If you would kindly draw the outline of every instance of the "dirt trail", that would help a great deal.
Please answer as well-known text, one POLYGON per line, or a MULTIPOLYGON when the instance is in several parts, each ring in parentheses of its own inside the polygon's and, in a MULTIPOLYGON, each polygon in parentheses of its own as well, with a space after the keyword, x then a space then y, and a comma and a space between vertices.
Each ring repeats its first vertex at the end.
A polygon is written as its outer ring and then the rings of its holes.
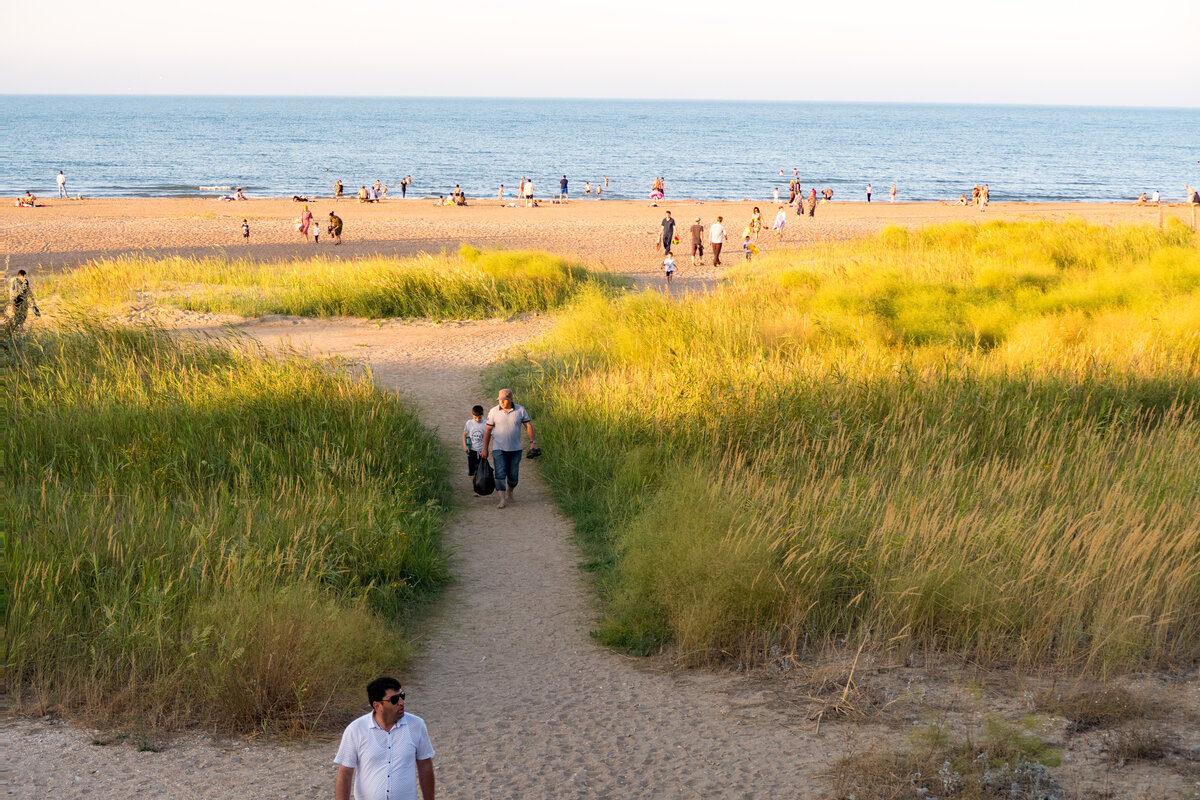
MULTIPOLYGON (((427 720, 435 748, 439 793, 445 797, 763 797, 782 791, 789 797, 818 796, 816 776, 834 760, 829 737, 819 740, 784 725, 791 716, 769 706, 775 699, 748 682, 710 674, 669 672, 652 662, 624 657, 596 645, 588 635, 596 620, 591 591, 581 576, 570 523, 558 513, 534 462, 524 461, 515 503, 500 511, 492 498, 472 497, 458 440, 471 404, 493 405, 497 387, 480 385, 480 370, 507 349, 536 334, 546 322, 486 322, 455 325, 377 325, 363 321, 276 319, 243 323, 240 329, 268 344, 290 344, 369 363, 380 386, 412 395, 426 424, 434 427, 464 473, 456 477, 463 502, 444 534, 456 578, 428 620, 422 654, 406 678, 410 710, 427 720)), ((217 742, 203 736, 181 737, 160 753, 138 753, 130 746, 92 747, 90 733, 61 723, 8 721, 0 731, 0 746, 14 756, 7 789, 12 796, 39 797, 69 793, 98 797, 329 797, 332 790, 334 741, 294 744, 217 742)))
MULTIPOLYGON (((449 797, 566 797, 651 795, 687 797, 758 796, 786 788, 792 797, 829 761, 771 715, 738 711, 763 701, 745 686, 734 687, 714 676, 655 672, 594 644, 587 633, 596 619, 583 581, 569 522, 558 513, 534 462, 525 461, 515 503, 500 511, 492 498, 474 499, 463 474, 458 478, 465 504, 445 532, 456 578, 429 623, 427 647, 410 674, 410 709, 427 719, 437 751, 438 778, 449 797)), ((254 325, 247 329, 264 341, 290 335, 328 352, 368 357, 379 385, 412 394, 426 424, 435 427, 460 464, 460 434, 472 401, 492 406, 498 386, 480 386, 480 369, 507 348, 536 333, 539 324, 491 322, 448 328, 369 329, 358 324, 254 325)))

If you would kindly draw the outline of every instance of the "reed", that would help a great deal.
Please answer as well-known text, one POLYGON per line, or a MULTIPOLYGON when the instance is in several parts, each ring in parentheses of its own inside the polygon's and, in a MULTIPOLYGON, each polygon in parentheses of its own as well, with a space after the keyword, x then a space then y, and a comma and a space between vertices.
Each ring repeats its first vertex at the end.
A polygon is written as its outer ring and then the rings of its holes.
POLYGON ((463 245, 456 255, 421 255, 414 258, 370 257, 347 260, 316 258, 288 262, 264 263, 222 257, 157 259, 135 256, 95 261, 63 275, 46 279, 41 291, 92 307, 111 307, 152 299, 188 310, 233 313, 248 317, 276 314, 319 317, 412 318, 455 319, 482 318, 546 311, 566 303, 582 286, 598 281, 610 283, 613 279, 594 275, 556 256, 528 251, 482 251, 463 245))
POLYGON ((1200 287, 1200 249, 1188 230, 996 223, 886 231, 873 240, 819 246, 755 261, 712 294, 675 301, 651 291, 614 300, 592 292, 547 337, 503 368, 541 421, 538 435, 547 452, 564 454, 543 463, 556 494, 575 520, 607 608, 598 636, 607 643, 646 653, 670 643, 684 659, 756 661, 774 648, 798 653, 824 642, 865 640, 884 650, 940 649, 988 664, 1061 664, 1101 672, 1200 656, 1200 287))
POLYGON ((404 666, 410 649, 403 625, 413 609, 448 580, 446 557, 438 542, 448 491, 440 448, 411 410, 344 366, 292 356, 270 359, 246 339, 186 343, 155 329, 135 329, 80 319, 25 341, 21 358, 3 363, 4 434, 1 454, 8 483, 0 511, 5 537, 5 659, 7 684, 21 704, 112 724, 139 726, 193 722, 233 730, 308 731, 376 674, 404 666))

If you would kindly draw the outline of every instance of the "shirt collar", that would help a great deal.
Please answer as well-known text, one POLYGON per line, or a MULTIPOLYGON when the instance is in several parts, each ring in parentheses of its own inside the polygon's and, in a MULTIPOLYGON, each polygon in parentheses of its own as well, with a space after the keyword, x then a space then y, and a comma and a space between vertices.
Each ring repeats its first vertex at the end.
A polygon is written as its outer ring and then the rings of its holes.
MULTIPOLYGON (((383 729, 378 723, 373 711, 369 714, 370 722, 369 727, 383 731, 383 729)), ((407 725, 408 717, 410 715, 406 712, 404 716, 401 717, 393 727, 392 731, 403 725, 407 725)))

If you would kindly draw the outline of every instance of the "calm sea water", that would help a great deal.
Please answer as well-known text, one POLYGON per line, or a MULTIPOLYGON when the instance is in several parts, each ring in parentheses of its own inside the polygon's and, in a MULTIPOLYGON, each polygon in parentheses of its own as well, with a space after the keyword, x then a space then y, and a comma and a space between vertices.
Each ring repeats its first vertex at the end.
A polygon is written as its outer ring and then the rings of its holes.
POLYGON ((611 199, 646 198, 654 176, 664 176, 668 198, 767 199, 775 186, 785 195, 793 168, 798 169, 803 187, 833 188, 836 199, 862 200, 869 180, 879 201, 896 182, 902 200, 954 199, 977 183, 990 183, 992 200, 1061 201, 1125 201, 1158 188, 1165 198, 1182 199, 1184 184, 1200 185, 1200 110, 949 105, 482 99, 34 96, 0 95, 0 194, 55 194, 57 170, 66 172, 69 192, 100 197, 218 196, 240 186, 250 197, 329 193, 335 179, 343 179, 349 193, 379 179, 397 196, 400 177, 413 174, 412 196, 447 194, 457 182, 471 196, 495 197, 500 182, 512 193, 522 176, 533 178, 539 197, 555 192, 562 173, 569 175, 572 196, 582 198, 584 183, 609 176, 611 199))

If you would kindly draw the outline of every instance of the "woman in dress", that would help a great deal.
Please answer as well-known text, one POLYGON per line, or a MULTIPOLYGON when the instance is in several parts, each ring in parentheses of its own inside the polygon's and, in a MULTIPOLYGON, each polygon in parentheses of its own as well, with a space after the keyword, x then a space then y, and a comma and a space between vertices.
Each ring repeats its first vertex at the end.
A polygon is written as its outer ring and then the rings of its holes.
POLYGON ((312 223, 313 217, 307 205, 304 205, 298 230, 304 237, 307 243, 309 239, 309 229, 312 223))
POLYGON ((754 243, 757 243, 759 235, 763 227, 761 212, 758 207, 754 207, 753 211, 753 215, 749 225, 749 231, 754 243))

